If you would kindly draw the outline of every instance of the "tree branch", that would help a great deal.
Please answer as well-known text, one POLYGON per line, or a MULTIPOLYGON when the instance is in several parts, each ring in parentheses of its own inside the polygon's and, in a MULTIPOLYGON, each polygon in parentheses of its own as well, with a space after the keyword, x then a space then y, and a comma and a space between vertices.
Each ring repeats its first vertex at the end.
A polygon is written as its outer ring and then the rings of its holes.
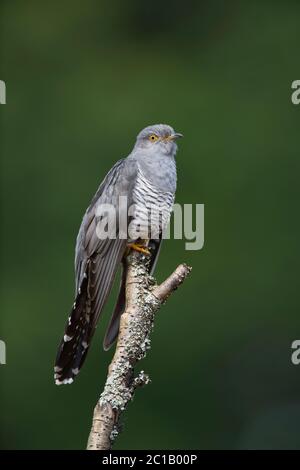
POLYGON ((173 291, 183 282, 190 272, 192 268, 182 263, 162 284, 156 285, 155 281, 148 273, 149 258, 132 250, 126 259, 127 267, 126 294, 126 308, 121 317, 119 333, 115 353, 108 370, 107 378, 104 389, 94 410, 92 425, 87 446, 88 450, 110 450, 113 443, 119 432, 119 420, 120 416, 134 396, 136 388, 148 384, 150 380, 143 370, 134 378, 134 367, 146 355, 146 351, 150 348, 150 336, 153 326, 155 314, 173 291))

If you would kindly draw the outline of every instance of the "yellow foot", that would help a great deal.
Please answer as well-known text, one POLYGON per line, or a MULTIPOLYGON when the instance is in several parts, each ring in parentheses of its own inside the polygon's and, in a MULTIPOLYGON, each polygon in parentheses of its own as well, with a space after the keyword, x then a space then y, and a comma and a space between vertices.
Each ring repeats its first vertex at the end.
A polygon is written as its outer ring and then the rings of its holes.
POLYGON ((150 255, 151 255, 150 251, 144 246, 140 244, 135 243, 131 243, 127 245, 128 247, 134 250, 142 253, 149 256, 150 255))

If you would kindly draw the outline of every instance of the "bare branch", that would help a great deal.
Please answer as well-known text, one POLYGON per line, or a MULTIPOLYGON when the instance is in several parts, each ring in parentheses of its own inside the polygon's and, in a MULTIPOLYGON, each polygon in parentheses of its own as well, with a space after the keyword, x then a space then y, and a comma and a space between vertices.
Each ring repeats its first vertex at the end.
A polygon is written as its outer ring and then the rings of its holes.
POLYGON ((155 297, 162 302, 166 301, 170 294, 180 286, 184 281, 187 276, 191 271, 191 267, 190 267, 185 264, 180 264, 176 269, 161 285, 157 286, 155 290, 152 292, 155 297))
POLYGON ((179 287, 191 271, 190 267, 184 264, 179 265, 173 273, 161 285, 157 286, 154 280, 148 273, 148 257, 133 250, 127 257, 126 304, 125 312, 121 315, 120 328, 115 353, 108 370, 108 374, 104 389, 94 410, 93 420, 87 446, 88 450, 110 450, 113 443, 119 432, 119 420, 120 416, 134 396, 136 388, 150 383, 149 377, 142 371, 134 378, 134 368, 138 361, 145 357, 147 351, 150 347, 150 335, 153 326, 155 314, 163 303, 173 291, 179 287))

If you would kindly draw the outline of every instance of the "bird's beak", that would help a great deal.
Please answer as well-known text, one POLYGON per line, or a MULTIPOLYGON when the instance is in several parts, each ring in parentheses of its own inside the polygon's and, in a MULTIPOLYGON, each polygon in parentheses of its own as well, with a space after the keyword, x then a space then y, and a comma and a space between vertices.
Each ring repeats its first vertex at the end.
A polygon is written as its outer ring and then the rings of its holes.
POLYGON ((175 133, 171 135, 170 135, 167 140, 177 140, 178 138, 182 138, 183 136, 183 134, 179 133, 175 133))

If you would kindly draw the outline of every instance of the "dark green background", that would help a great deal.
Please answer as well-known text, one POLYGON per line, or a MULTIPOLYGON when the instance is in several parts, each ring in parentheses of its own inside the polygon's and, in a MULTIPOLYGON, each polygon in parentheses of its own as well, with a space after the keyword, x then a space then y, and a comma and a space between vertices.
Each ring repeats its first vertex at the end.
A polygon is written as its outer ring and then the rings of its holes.
POLYGON ((58 388, 53 385, 52 366, 73 298, 73 255, 75 239, 84 210, 102 178, 115 161, 129 153, 138 131, 146 125, 165 121, 184 134, 178 154, 178 203, 205 203, 205 245, 203 251, 185 251, 183 240, 165 242, 156 275, 160 281, 182 260, 193 266, 192 276, 170 300, 157 317, 151 351, 141 367, 151 374, 152 384, 136 394, 124 417, 124 431, 116 443, 116 449, 233 448, 300 448, 300 366, 291 365, 291 342, 300 337, 299 294, 299 146, 300 107, 291 104, 291 82, 299 78, 300 1, 157 1, 25 1, 9 0, 1 2, 1 57, 0 78, 7 84, 7 104, 1 107, 1 309, 0 337, 7 343, 7 366, 1 366, 0 428, 2 448, 85 448, 93 409, 104 382, 112 351, 106 354, 101 350, 102 336, 113 302, 111 298, 83 371, 74 385, 58 388))

